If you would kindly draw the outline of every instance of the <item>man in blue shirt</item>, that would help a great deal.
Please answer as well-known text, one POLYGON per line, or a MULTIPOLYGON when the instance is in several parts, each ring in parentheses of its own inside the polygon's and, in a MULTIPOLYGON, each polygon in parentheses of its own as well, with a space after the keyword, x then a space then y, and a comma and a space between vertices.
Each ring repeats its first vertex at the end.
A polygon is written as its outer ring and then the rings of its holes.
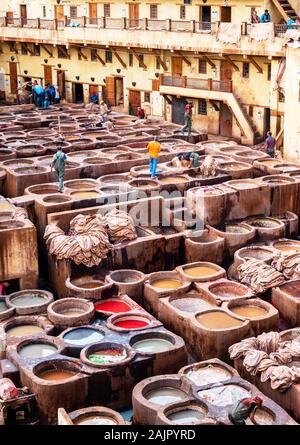
POLYGON ((270 156, 274 158, 275 158, 276 150, 276 139, 272 136, 272 132, 269 131, 267 134, 267 139, 266 137, 265 145, 266 153, 270 156))
POLYGON ((53 157, 53 161, 51 167, 51 172, 53 167, 55 168, 56 173, 58 177, 59 185, 59 192, 62 193, 63 188, 63 184, 65 168, 65 162, 67 158, 66 154, 64 153, 62 144, 61 141, 57 147, 57 151, 53 157))
POLYGON ((261 17, 260 22, 262 23, 266 23, 271 22, 271 18, 268 10, 266 9, 264 13, 264 14, 261 15, 261 17))
POLYGON ((294 28, 293 24, 294 26, 296 22, 295 21, 295 20, 290 17, 288 17, 287 26, 288 24, 287 29, 294 29, 294 28))

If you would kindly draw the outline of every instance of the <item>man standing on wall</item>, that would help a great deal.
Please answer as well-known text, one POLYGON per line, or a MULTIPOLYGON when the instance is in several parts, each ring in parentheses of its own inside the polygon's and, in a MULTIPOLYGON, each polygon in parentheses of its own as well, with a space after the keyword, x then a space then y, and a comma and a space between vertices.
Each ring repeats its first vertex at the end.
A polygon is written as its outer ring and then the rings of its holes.
POLYGON ((188 136, 191 136, 192 128, 192 106, 190 103, 186 105, 185 110, 184 119, 185 117, 185 124, 180 130, 183 135, 186 129, 188 129, 188 136))
POLYGON ((264 13, 265 14, 262 14, 260 21, 262 23, 266 23, 271 22, 271 18, 268 10, 266 9, 264 13))
POLYGON ((55 168, 56 173, 58 177, 59 185, 59 192, 62 193, 63 187, 64 176, 65 168, 65 161, 67 160, 67 156, 64 152, 63 149, 62 142, 61 140, 57 147, 57 151, 53 157, 53 161, 51 167, 51 172, 53 167, 55 168))
POLYGON ((266 153, 270 156, 274 158, 275 157, 276 149, 276 139, 272 136, 272 132, 269 131, 267 134, 267 137, 265 141, 265 145, 266 153))
POLYGON ((155 136, 153 141, 149 142, 148 146, 147 147, 149 155, 149 164, 151 176, 151 178, 155 178, 156 176, 156 170, 158 162, 159 153, 161 148, 159 141, 158 143, 158 138, 159 137, 155 136))

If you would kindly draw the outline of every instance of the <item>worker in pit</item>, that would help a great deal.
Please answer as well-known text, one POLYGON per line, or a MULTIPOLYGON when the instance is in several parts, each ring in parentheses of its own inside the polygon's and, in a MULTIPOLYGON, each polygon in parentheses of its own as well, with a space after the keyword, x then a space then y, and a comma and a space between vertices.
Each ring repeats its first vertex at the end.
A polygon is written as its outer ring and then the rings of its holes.
POLYGON ((192 104, 188 103, 185 108, 185 115, 184 113, 185 124, 181 129, 180 131, 183 135, 184 133, 187 128, 188 132, 188 136, 191 136, 192 128, 192 104))
POLYGON ((235 425, 246 425, 245 421, 249 418, 254 425, 258 425, 254 417, 256 409, 262 406, 263 401, 260 397, 256 396, 257 397, 244 398, 237 402, 231 409, 228 414, 229 420, 235 425))
POLYGON ((156 135, 153 140, 149 142, 147 148, 149 155, 149 165, 151 176, 151 178, 156 178, 156 171, 159 157, 159 153, 161 149, 161 145, 158 141, 158 137, 156 135))
POLYGON ((65 163, 67 159, 67 155, 64 152, 62 142, 61 140, 58 144, 56 153, 54 154, 53 159, 51 166, 51 173, 54 166, 56 173, 58 177, 59 184, 59 188, 58 190, 61 194, 63 190, 63 185, 65 169, 65 163))

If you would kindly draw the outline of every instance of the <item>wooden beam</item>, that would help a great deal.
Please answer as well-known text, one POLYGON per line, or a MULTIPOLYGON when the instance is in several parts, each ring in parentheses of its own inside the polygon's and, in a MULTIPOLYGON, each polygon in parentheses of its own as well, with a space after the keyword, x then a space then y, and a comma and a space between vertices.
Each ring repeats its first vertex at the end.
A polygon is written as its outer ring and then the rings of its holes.
POLYGON ((67 49, 62 45, 59 46, 61 51, 63 52, 66 57, 67 58, 68 58, 69 60, 70 56, 67 49))
POLYGON ((23 45, 28 52, 29 52, 29 54, 34 56, 35 54, 33 50, 31 50, 27 44, 28 43, 24 43, 22 44, 21 45, 22 47, 23 45))
POLYGON ((163 95, 163 96, 169 105, 173 105, 173 102, 171 98, 167 95, 163 95))
POLYGON ((262 74, 263 73, 263 69, 261 67, 255 60, 252 56, 248 56, 249 61, 256 67, 258 73, 262 74))
POLYGON ((46 45, 42 44, 41 45, 41 46, 50 57, 53 57, 53 52, 48 49, 46 45))
POLYGON ((13 53, 18 54, 18 50, 16 46, 16 43, 14 42, 8 42, 9 47, 11 52, 15 52, 13 53))
POLYGON ((214 109, 214 110, 219 112, 220 110, 219 105, 213 100, 208 101, 211 103, 214 109))
POLYGON ((132 51, 134 55, 144 69, 147 69, 147 67, 144 62, 141 58, 141 55, 138 53, 132 48, 132 51))
POLYGON ((81 49, 78 47, 77 48, 78 55, 80 60, 83 59, 87 61, 88 59, 86 55, 82 53, 81 49))
POLYGON ((163 68, 164 71, 168 71, 168 68, 166 64, 163 60, 160 55, 155 55, 156 57, 156 59, 160 64, 163 68))
POLYGON ((191 66, 191 64, 190 60, 189 60, 183 55, 181 51, 176 51, 175 55, 176 54, 180 55, 185 63, 189 66, 191 66))
POLYGON ((112 48, 111 49, 113 53, 116 57, 117 59, 123 67, 124 68, 126 69, 127 67, 127 65, 116 50, 117 49, 112 48))
POLYGON ((208 55, 202 54, 203 57, 211 67, 215 69, 216 67, 215 63, 211 62, 213 61, 207 56, 208 55))
POLYGON ((96 49, 93 51, 95 51, 95 55, 98 61, 100 61, 103 66, 106 66, 106 63, 101 57, 98 53, 96 49))
POLYGON ((234 63, 228 55, 224 55, 222 56, 226 59, 224 60, 227 60, 234 69, 235 71, 239 71, 239 67, 234 63))

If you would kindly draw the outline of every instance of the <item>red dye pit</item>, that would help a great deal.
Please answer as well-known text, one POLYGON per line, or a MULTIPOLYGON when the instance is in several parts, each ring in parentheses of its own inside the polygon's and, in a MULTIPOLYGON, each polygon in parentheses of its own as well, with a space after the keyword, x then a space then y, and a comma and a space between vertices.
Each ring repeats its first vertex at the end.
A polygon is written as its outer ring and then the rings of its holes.
POLYGON ((148 326, 150 324, 147 322, 135 319, 127 319, 129 320, 125 320, 117 322, 114 324, 117 328, 118 327, 125 329, 136 329, 148 326))
POLYGON ((121 301, 104 301, 95 305, 95 309, 98 311, 103 311, 113 313, 120 313, 129 312, 132 308, 127 304, 121 301))

